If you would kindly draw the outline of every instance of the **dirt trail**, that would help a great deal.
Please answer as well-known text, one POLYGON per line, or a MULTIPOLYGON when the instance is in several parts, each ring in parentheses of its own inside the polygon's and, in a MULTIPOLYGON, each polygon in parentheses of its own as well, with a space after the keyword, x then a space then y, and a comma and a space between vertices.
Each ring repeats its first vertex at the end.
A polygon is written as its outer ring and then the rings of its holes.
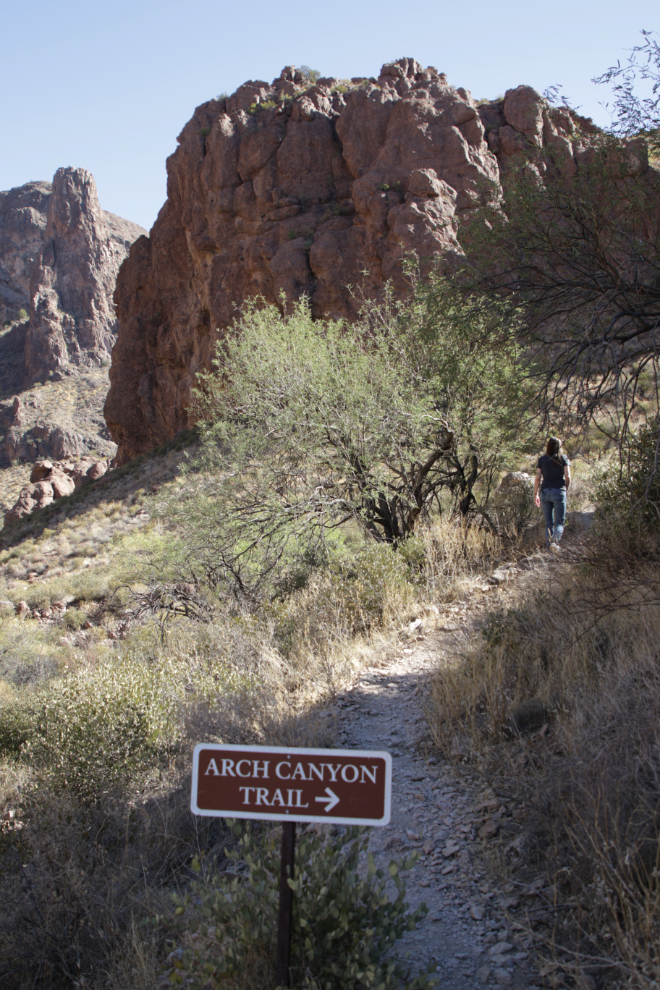
POLYGON ((484 859, 489 836, 479 834, 485 824, 510 814, 504 803, 484 809, 484 781, 462 776, 452 764, 424 756, 428 727, 424 712, 432 678, 440 663, 456 655, 465 637, 482 623, 487 612, 532 582, 539 584, 561 562, 548 553, 536 553, 514 566, 495 572, 491 585, 482 580, 463 602, 444 608, 434 630, 403 642, 394 655, 383 659, 381 668, 367 672, 354 686, 339 697, 339 743, 347 748, 386 749, 393 757, 392 821, 387 828, 373 828, 369 844, 378 865, 386 871, 391 858, 402 859, 414 849, 421 853, 418 863, 407 876, 408 898, 413 908, 425 901, 430 911, 420 927, 403 939, 403 952, 408 951, 415 970, 435 958, 442 990, 500 985, 532 990, 542 982, 528 951, 528 938, 522 926, 511 920, 511 910, 517 906, 514 887, 498 889, 484 859))

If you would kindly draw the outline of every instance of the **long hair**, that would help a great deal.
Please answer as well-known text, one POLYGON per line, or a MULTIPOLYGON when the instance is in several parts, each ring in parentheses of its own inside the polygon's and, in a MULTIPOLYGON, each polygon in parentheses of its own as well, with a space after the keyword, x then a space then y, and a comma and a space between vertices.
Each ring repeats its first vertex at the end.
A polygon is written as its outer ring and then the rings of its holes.
POLYGON ((563 468, 563 463, 561 460, 560 455, 562 443, 560 439, 556 437, 552 437, 548 439, 546 450, 546 455, 551 458, 558 466, 563 468))

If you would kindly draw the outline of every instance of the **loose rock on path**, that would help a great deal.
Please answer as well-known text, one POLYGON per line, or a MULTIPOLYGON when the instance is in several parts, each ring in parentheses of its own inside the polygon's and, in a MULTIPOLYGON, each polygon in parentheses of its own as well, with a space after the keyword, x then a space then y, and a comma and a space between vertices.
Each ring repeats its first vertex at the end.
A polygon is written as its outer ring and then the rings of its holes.
MULTIPOLYGON (((337 699, 339 743, 343 748, 386 749, 393 757, 392 817, 388 828, 373 828, 369 843, 377 864, 386 873, 391 859, 404 860, 415 849, 421 854, 416 866, 404 876, 409 903, 413 909, 424 901, 430 910, 422 923, 400 941, 398 952, 409 955, 414 972, 425 968, 431 958, 436 959, 439 985, 445 990, 490 986, 509 986, 533 990, 541 981, 528 949, 530 940, 523 926, 511 920, 510 910, 518 906, 513 886, 498 889, 484 859, 484 846, 497 832, 500 818, 510 813, 505 804, 473 777, 464 777, 453 765, 422 754, 429 739, 424 707, 432 677, 442 660, 456 651, 456 634, 477 627, 491 603, 491 596, 474 595, 470 600, 447 607, 436 629, 426 637, 419 621, 411 626, 412 636, 381 668, 367 671, 357 683, 337 699)), ((539 553, 519 574, 524 584, 533 573, 555 564, 539 553)), ((499 580, 478 589, 506 596, 499 580)), ((516 579, 512 572, 505 583, 516 579)))

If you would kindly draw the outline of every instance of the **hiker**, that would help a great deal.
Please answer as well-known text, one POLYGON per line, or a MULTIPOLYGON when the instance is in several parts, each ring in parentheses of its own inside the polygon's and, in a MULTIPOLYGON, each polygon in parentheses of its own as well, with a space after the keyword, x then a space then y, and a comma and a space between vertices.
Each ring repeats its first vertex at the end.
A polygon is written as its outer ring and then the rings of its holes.
POLYGON ((539 457, 534 485, 534 497, 536 506, 542 508, 545 520, 546 548, 558 553, 561 538, 564 530, 567 492, 571 481, 569 458, 561 452, 562 441, 552 436, 547 442, 546 453, 539 457))

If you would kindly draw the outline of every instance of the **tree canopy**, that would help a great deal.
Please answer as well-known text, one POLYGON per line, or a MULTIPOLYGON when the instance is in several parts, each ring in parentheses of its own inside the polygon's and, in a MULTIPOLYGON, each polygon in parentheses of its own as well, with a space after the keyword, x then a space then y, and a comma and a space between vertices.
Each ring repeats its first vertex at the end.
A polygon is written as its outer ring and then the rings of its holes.
POLYGON ((495 475, 522 441, 521 417, 528 400, 520 386, 519 352, 514 333, 494 348, 486 347, 463 311, 433 296, 416 293, 407 304, 395 304, 389 296, 382 305, 369 305, 356 324, 314 319, 304 298, 284 317, 276 307, 253 303, 246 306, 232 331, 219 346, 215 371, 201 377, 197 396, 203 452, 169 507, 186 534, 182 548, 188 570, 246 600, 258 600, 300 562, 322 560, 338 528, 352 520, 367 536, 397 546, 436 505, 464 516, 482 512, 495 475))

